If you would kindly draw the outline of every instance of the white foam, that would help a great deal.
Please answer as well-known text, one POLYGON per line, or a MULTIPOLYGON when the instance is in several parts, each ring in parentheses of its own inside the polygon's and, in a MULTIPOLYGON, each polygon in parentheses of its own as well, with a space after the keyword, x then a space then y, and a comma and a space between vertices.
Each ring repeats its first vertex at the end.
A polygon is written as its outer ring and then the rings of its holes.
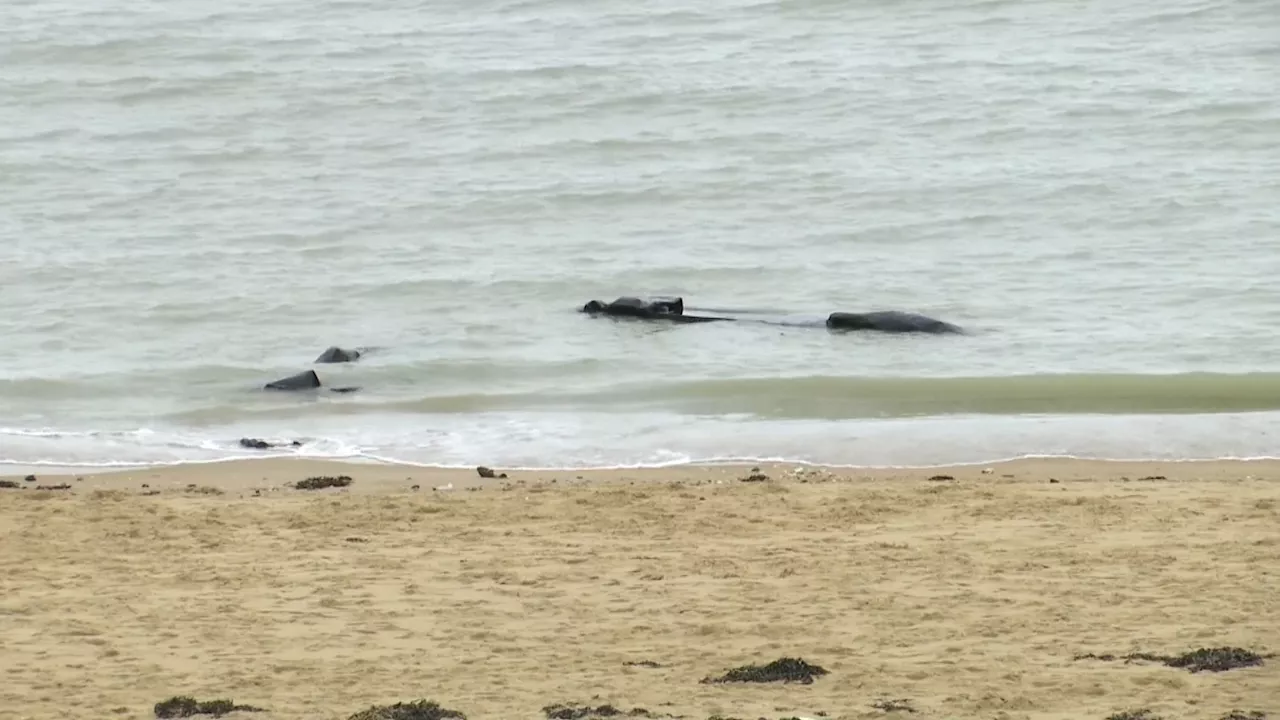
POLYGON ((520 414, 361 417, 358 421, 333 417, 297 422, 287 429, 251 423, 203 430, 147 428, 124 430, 0 428, 0 465, 87 470, 218 462, 250 458, 291 457, 451 468, 498 465, 515 470, 666 467, 688 464, 773 462, 854 467, 902 468, 981 464, 1022 457, 1069 457, 1120 460, 1185 460, 1271 457, 1271 439, 1280 428, 1280 412, 1231 415, 1010 417, 981 416, 860 421, 762 421, 655 414, 642 415, 520 414), (302 446, 256 451, 239 447, 240 437, 254 437, 276 442, 303 441, 302 446))

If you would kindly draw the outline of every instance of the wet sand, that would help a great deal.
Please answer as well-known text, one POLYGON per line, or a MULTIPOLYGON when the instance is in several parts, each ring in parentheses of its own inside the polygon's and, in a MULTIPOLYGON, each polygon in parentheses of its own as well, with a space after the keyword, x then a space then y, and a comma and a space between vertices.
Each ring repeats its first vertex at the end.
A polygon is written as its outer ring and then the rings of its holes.
POLYGON ((49 476, 0 493, 0 664, 7 670, 0 705, 13 718, 147 718, 155 703, 175 695, 232 699, 272 711, 257 718, 341 720, 370 706, 427 697, 476 718, 541 718, 547 704, 586 703, 699 719, 723 717, 1101 718, 1142 707, 1168 719, 1220 718, 1230 710, 1280 712, 1280 656, 1250 669, 1194 673, 1153 663, 1072 659, 1083 653, 1180 653, 1202 647, 1237 646, 1263 653, 1280 651, 1280 462, 1124 463, 1037 461, 922 471, 761 468, 768 481, 742 482, 750 467, 678 468, 642 471, 511 473, 509 479, 480 480, 475 472, 279 460, 259 460, 82 477, 49 476), (800 657, 831 672, 810 684, 701 684, 703 677, 783 657, 800 657), (352 476, 348 488, 304 492, 285 485, 310 475, 352 476), (881 700, 907 700, 916 713, 875 710, 881 700), (33 485, 65 482, 71 490, 39 491, 33 485))

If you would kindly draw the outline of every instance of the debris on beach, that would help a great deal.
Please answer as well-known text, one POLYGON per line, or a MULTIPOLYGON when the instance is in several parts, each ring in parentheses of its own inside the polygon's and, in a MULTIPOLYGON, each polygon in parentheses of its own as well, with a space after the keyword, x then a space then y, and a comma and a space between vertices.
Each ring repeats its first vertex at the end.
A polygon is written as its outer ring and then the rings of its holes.
POLYGON ((1248 711, 1232 710, 1220 718, 1220 720, 1264 720, 1268 717, 1266 712, 1260 711, 1248 711))
POLYGON ((28 483, 32 483, 37 482, 37 477, 33 474, 25 476, 24 481, 28 483))
POLYGON ((65 482, 57 485, 37 485, 35 489, 38 490, 69 490, 73 487, 65 482))
POLYGON ((486 479, 505 479, 508 477, 506 473, 497 473, 490 468, 483 466, 479 466, 475 469, 480 477, 486 479))
POLYGON ((950 481, 954 481, 956 477, 949 475, 941 474, 939 475, 934 475, 928 478, 927 477, 927 481, 934 482, 950 481))
POLYGON ((713 683, 739 683, 752 682, 757 683, 776 682, 810 684, 817 678, 828 674, 827 670, 819 666, 810 664, 800 658, 782 658, 762 666, 750 665, 733 668, 719 678, 707 677, 699 682, 706 684, 713 683))
POLYGON ((294 484, 295 489, 308 490, 315 490, 333 487, 347 487, 354 481, 350 476, 342 475, 340 476, 321 476, 309 477, 294 484))
POLYGON ((649 660, 642 660, 638 661, 627 661, 623 663, 624 666, 641 667, 655 669, 664 667, 664 666, 656 662, 649 660))
POLYGON ((1166 476, 1160 475, 1154 475, 1140 478, 1139 477, 1139 481, 1158 481, 1167 480, 1166 476))
POLYGON ((636 708, 629 711, 625 711, 608 704, 595 707, 588 705, 555 704, 543 707, 543 712, 549 720, 595 720, 601 718, 639 717, 648 718, 670 718, 677 719, 683 716, 660 715, 643 708, 636 708))
POLYGON ((364 537, 353 536, 345 538, 345 542, 352 543, 367 543, 368 539, 364 537))
POLYGON ((1107 717, 1106 720, 1163 720, 1163 718, 1154 714, 1149 709, 1145 709, 1129 710, 1115 713, 1107 717))
POLYGON ((1075 656, 1074 660, 1094 659, 1106 662, 1123 659, 1127 664, 1136 660, 1162 663, 1169 667, 1185 669, 1193 673, 1206 671, 1221 672, 1229 670, 1264 665, 1264 659, 1272 658, 1274 654, 1263 655, 1237 647, 1219 647, 1215 648, 1202 648, 1178 655, 1162 655, 1150 653, 1133 653, 1122 656, 1111 654, 1096 655, 1092 653, 1075 656))
POLYGON ((893 700, 878 700, 872 704, 872 708, 886 712, 898 712, 915 713, 916 711, 908 699, 895 699, 893 700))
POLYGON ((444 708, 432 701, 419 700, 411 703, 397 703, 393 705, 371 707, 367 710, 356 713, 350 716, 347 720, 466 720, 465 715, 458 711, 444 708))
POLYGON ((205 495, 210 495, 217 496, 225 494, 221 489, 211 486, 199 486, 195 484, 188 484, 185 489, 186 493, 205 495))
POLYGON ((761 482, 769 480, 769 476, 762 472, 759 467, 753 467, 749 475, 738 478, 742 482, 761 482))
POLYGON ((800 466, 786 473, 788 477, 802 483, 830 482, 838 479, 838 476, 826 470, 815 468, 800 466))
POLYGON ((264 709, 247 705, 236 705, 230 700, 197 701, 193 698, 184 696, 177 696, 156 704, 154 708, 154 713, 157 718, 185 718, 200 715, 208 715, 219 717, 234 712, 266 712, 264 709))
POLYGON ((18 483, 14 481, 4 480, 0 480, 0 489, 21 489, 22 486, 18 483))

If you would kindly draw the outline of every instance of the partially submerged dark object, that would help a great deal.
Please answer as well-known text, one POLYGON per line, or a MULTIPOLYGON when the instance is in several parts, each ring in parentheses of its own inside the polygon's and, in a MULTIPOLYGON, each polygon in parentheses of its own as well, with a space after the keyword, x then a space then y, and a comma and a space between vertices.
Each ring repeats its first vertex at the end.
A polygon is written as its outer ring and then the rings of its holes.
MULTIPOLYGON (((284 391, 300 391, 317 390, 323 387, 321 382, 314 370, 307 370, 279 380, 267 383, 263 388, 267 390, 284 391)), ((359 387, 341 387, 337 388, 328 388, 331 392, 348 393, 357 391, 359 387)))
POLYGON ((732 669, 718 678, 704 678, 701 683, 739 683, 752 682, 757 683, 776 682, 810 684, 817 678, 828 674, 827 670, 819 666, 810 664, 799 658, 782 658, 763 666, 749 665, 732 669))
POLYGON ((958 334, 962 330, 957 326, 919 314, 896 311, 875 311, 866 313, 858 313, 836 312, 829 315, 825 324, 829 329, 850 331, 867 330, 891 333, 901 333, 958 334))
POLYGON ((295 483, 295 489, 310 490, 315 490, 333 487, 348 487, 354 480, 349 476, 341 475, 339 476, 320 476, 310 477, 295 483))
POLYGON ((280 447, 299 447, 303 444, 296 440, 289 443, 273 443, 257 438, 240 438, 239 445, 244 448, 262 450, 280 447))
POLYGON ((605 315, 613 317, 623 317, 681 323, 696 323, 732 320, 731 318, 685 315, 683 299, 679 297, 645 300, 634 297, 620 297, 608 304, 594 299, 583 306, 582 312, 592 315, 605 315))
MULTIPOLYGON (((603 315, 611 317, 682 323, 696 323, 724 321, 782 325, 790 327, 821 326, 838 331, 875 331, 889 333, 959 334, 964 331, 956 325, 918 314, 900 311, 876 311, 861 313, 833 312, 823 321, 819 320, 800 322, 762 319, 758 317, 744 318, 715 315, 685 315, 682 297, 644 299, 626 296, 609 303, 593 300, 582 306, 581 311, 590 315, 603 315)), ((729 314, 749 312, 724 310, 729 314)), ((749 314, 759 314, 758 310, 749 314)))
POLYGON ((465 715, 458 711, 442 707, 433 701, 420 700, 409 703, 397 703, 393 705, 372 707, 367 710, 356 713, 350 716, 348 720, 466 720, 465 715))
POLYGON ((156 704, 154 708, 154 713, 157 718, 185 718, 200 715, 209 715, 217 717, 234 712, 266 712, 262 708, 246 705, 236 705, 230 700, 197 701, 193 697, 179 696, 156 704))
POLYGON ((332 345, 313 361, 318 364, 325 363, 344 363, 357 361, 363 354, 362 349, 346 349, 332 345))
POLYGON ((1178 655, 1162 655, 1151 653, 1133 653, 1122 656, 1107 654, 1096 655, 1092 653, 1076 656, 1074 660, 1093 659, 1103 661, 1111 661, 1122 659, 1128 663, 1136 660, 1162 663, 1169 667, 1185 669, 1193 673, 1204 672, 1221 672, 1236 669, 1263 665, 1265 659, 1272 658, 1274 654, 1262 655, 1239 647, 1218 647, 1216 648, 1201 648, 1178 655))

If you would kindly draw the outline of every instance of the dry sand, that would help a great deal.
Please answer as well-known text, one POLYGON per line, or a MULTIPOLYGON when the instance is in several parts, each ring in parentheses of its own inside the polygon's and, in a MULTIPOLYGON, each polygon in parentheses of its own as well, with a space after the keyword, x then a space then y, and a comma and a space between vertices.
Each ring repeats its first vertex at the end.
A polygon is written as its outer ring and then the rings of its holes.
POLYGON ((1280 463, 1171 463, 1015 462, 984 469, 827 471, 767 466, 768 482, 740 483, 750 467, 684 468, 644 471, 521 473, 477 485, 475 472, 263 460, 70 478, 71 491, 0 490, 0 667, 0 714, 7 718, 147 718, 156 702, 179 693, 264 706, 271 714, 244 717, 318 720, 343 719, 372 705, 427 697, 476 719, 542 718, 545 705, 581 701, 683 716, 878 718, 1104 718, 1120 710, 1146 708, 1167 719, 1216 719, 1231 710, 1280 712, 1280 657, 1254 668, 1198 673, 1153 664, 1072 660, 1079 653, 1175 652, 1230 644, 1266 653, 1280 648, 1280 463), (831 671, 811 685, 716 685, 697 682, 730 667, 797 656, 831 671), (356 478, 347 490, 300 491, 284 485, 310 475, 340 473, 356 478), (908 699, 917 712, 890 714, 871 707, 881 699, 908 699))

